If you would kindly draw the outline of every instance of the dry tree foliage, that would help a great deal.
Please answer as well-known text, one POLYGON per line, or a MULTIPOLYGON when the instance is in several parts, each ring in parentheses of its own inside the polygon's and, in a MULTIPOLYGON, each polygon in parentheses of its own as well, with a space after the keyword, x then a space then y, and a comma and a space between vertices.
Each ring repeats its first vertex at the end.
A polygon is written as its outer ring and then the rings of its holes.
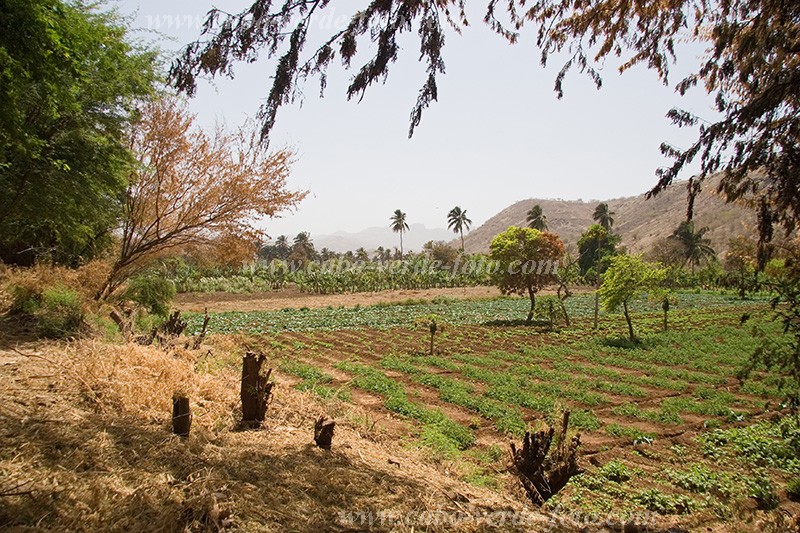
POLYGON ((87 299, 95 295, 108 277, 110 270, 109 263, 100 259, 96 259, 78 268, 73 268, 44 264, 23 268, 9 267, 2 265, 3 271, 0 275, 0 290, 8 293, 12 286, 40 290, 47 287, 61 286, 73 290, 81 296, 87 299))
POLYGON ((255 133, 244 128, 232 134, 219 126, 211 136, 194 125, 194 118, 176 98, 148 103, 143 110, 142 119, 131 138, 131 148, 138 158, 138 165, 127 193, 120 252, 100 296, 106 296, 118 288, 125 278, 145 267, 153 260, 168 252, 191 247, 218 252, 221 247, 230 251, 232 241, 251 243, 264 236, 256 225, 258 221, 294 207, 305 197, 306 192, 288 190, 287 180, 293 155, 288 149, 266 154, 255 133))

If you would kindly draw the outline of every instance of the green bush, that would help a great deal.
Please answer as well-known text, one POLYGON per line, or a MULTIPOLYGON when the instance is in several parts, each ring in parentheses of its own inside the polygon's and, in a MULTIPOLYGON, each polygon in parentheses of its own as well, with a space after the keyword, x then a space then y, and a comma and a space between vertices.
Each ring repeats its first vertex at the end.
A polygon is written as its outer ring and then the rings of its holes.
POLYGON ((83 322, 84 318, 82 303, 77 293, 72 290, 61 288, 54 288, 43 291, 43 304, 38 317, 40 332, 45 336, 58 338, 72 336, 78 333, 83 322))
POLYGON ((128 284, 128 288, 126 292, 126 297, 138 303, 147 309, 150 313, 161 316, 167 316, 169 313, 169 304, 176 293, 175 285, 172 281, 156 275, 150 274, 146 274, 131 279, 128 284))
POLYGON ((30 321, 37 333, 45 337, 56 338, 62 338, 77 335, 84 321, 84 315, 82 303, 76 291, 59 286, 41 289, 30 285, 18 285, 11 288, 12 298, 11 312, 30 321))

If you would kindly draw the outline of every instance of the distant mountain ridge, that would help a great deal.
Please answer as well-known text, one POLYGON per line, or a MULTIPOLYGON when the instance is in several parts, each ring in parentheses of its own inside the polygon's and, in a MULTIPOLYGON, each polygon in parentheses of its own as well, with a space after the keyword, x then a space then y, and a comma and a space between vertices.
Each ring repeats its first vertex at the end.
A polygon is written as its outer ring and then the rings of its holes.
MULTIPOLYGON (((644 195, 606 200, 613 214, 614 224, 612 229, 622 237, 622 244, 632 253, 647 252, 661 239, 670 235, 686 216, 687 205, 686 182, 682 181, 674 184, 658 195, 648 200, 644 195)), ((526 215, 532 206, 539 204, 547 218, 548 230, 559 235, 570 250, 576 250, 579 236, 593 221, 591 216, 599 202, 537 199, 530 198, 515 203, 504 209, 465 236, 465 251, 488 253, 491 240, 498 234, 510 226, 526 226, 526 215)), ((694 218, 697 227, 709 226, 707 236, 718 254, 725 253, 730 238, 741 235, 755 235, 756 219, 754 212, 740 205, 727 203, 715 192, 720 178, 711 177, 707 180, 695 201, 694 218)))

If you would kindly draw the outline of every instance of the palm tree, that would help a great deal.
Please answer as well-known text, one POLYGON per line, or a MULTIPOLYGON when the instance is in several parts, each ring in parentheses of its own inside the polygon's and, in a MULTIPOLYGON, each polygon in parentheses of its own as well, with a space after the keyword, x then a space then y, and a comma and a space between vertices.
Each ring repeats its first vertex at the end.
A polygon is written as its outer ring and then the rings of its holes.
POLYGON ((402 258, 403 252, 403 233, 409 230, 409 226, 406 222, 406 214, 399 209, 397 209, 391 218, 391 226, 392 231, 400 234, 400 254, 402 258))
POLYGON ((528 224, 528 227, 542 231, 546 231, 548 229, 547 224, 547 217, 543 213, 542 209, 537 203, 528 211, 526 219, 528 224))
POLYGON ((448 214, 448 229, 452 229, 454 232, 459 234, 461 239, 461 251, 464 252, 464 240, 463 233, 464 229, 469 230, 472 222, 466 215, 466 210, 462 210, 460 207, 456 206, 448 214))
POLYGON ((364 247, 359 247, 355 252, 355 256, 357 261, 362 261, 366 262, 369 261, 369 256, 367 252, 364 247))
POLYGON ((615 212, 609 210, 609 207, 607 203, 601 203, 597 205, 597 206, 593 214, 593 220, 596 222, 609 232, 610 232, 614 222, 613 215, 615 215, 615 212))
POLYGON ((316 255, 313 243, 308 232, 300 232, 294 239, 292 249, 292 254, 296 259, 300 259, 304 262, 313 259, 316 255))
POLYGON ((288 256, 290 252, 290 248, 288 243, 288 239, 286 235, 281 235, 277 237, 275 243, 275 247, 276 255, 281 259, 285 260, 288 256))
POLYGON ((694 273, 695 266, 716 256, 716 252, 711 246, 711 241, 705 236, 709 229, 707 226, 696 230, 693 221, 684 221, 679 225, 670 238, 678 242, 682 245, 684 251, 683 256, 687 263, 691 265, 692 273, 694 273))

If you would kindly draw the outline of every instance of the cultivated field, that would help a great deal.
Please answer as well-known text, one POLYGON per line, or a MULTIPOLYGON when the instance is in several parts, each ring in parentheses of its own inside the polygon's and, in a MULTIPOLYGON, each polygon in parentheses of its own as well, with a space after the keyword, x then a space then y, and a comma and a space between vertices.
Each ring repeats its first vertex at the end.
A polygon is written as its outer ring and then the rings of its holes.
POLYGON ((567 301, 573 320, 571 327, 527 327, 516 322, 528 302, 518 298, 471 300, 440 299, 429 302, 413 300, 392 305, 223 313, 212 316, 212 329, 218 332, 247 332, 253 336, 249 342, 263 349, 297 389, 311 391, 327 401, 352 403, 366 408, 371 423, 411 446, 421 446, 464 481, 505 491, 508 440, 518 440, 527 429, 556 421, 562 409, 570 410, 573 429, 582 433, 583 461, 590 472, 576 479, 547 506, 616 516, 683 515, 680 523, 727 528, 756 507, 768 508, 780 501, 798 511, 780 492, 786 481, 800 473, 800 461, 781 439, 782 432, 800 435, 800 428, 779 428, 768 420, 779 407, 781 397, 775 379, 757 375, 742 384, 736 375, 756 347, 751 327, 767 328, 768 334, 780 337, 775 325, 758 318, 766 315, 766 305, 757 301, 742 303, 729 296, 690 293, 679 295, 667 333, 662 331, 663 318, 648 301, 637 302, 634 323, 645 342, 635 347, 618 337, 625 327, 621 316, 602 314, 598 332, 591 329, 592 295, 579 295, 567 301), (434 355, 428 353, 428 330, 411 328, 413 318, 435 312, 446 325, 437 335, 434 355), (754 317, 742 324, 743 314, 754 317))

